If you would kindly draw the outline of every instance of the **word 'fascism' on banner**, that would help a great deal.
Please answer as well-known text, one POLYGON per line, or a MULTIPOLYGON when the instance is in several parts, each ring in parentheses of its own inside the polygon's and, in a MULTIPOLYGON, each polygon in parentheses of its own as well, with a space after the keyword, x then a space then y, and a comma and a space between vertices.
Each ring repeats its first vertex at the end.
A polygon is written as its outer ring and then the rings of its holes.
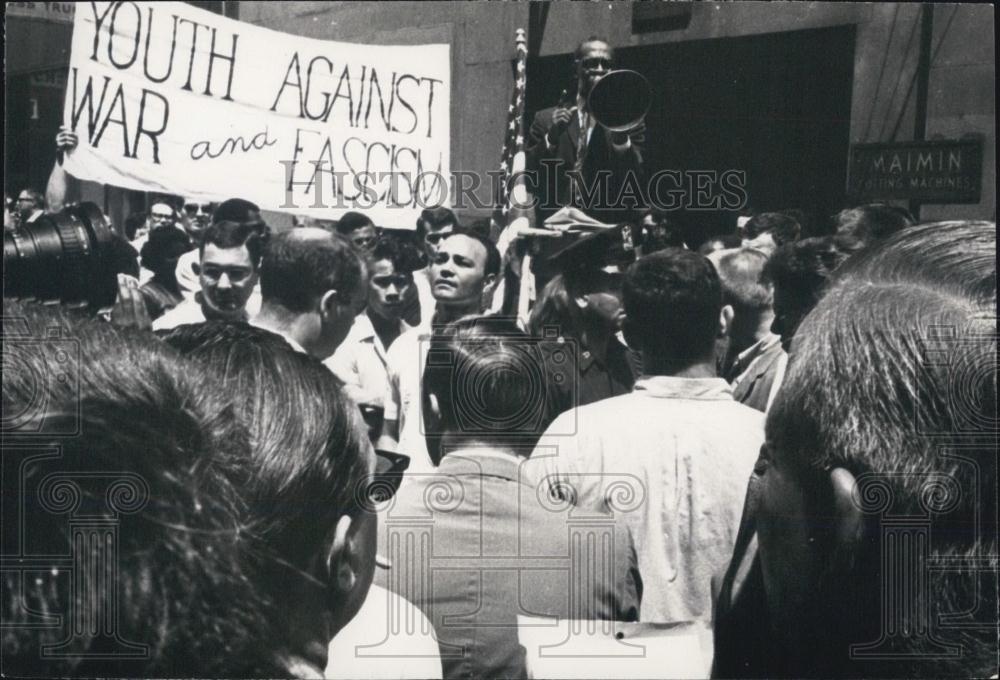
POLYGON ((228 19, 180 2, 91 2, 77 7, 63 121, 79 135, 80 145, 67 157, 66 169, 76 177, 143 191, 166 192, 209 201, 240 195, 266 208, 332 219, 350 209, 363 209, 382 226, 412 228, 421 207, 442 203, 449 196, 450 116, 450 53, 448 45, 382 46, 307 39, 228 19))

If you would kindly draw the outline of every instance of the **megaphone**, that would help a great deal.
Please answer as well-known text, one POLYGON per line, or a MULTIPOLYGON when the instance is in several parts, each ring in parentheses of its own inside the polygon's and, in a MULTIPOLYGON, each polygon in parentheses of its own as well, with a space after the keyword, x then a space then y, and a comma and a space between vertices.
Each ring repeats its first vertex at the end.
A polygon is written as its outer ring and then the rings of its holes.
POLYGON ((651 89, 648 80, 636 71, 623 69, 610 71, 593 85, 588 98, 588 109, 596 121, 611 132, 625 132, 631 130, 645 117, 651 102, 651 89))

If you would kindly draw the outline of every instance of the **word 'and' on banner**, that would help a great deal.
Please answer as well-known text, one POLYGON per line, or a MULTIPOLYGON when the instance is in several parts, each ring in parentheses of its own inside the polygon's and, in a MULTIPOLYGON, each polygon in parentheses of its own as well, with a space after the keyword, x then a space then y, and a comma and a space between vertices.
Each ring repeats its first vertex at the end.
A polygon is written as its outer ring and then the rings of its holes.
POLYGON ((232 20, 179 2, 89 2, 76 8, 63 123, 77 133, 80 145, 66 157, 66 170, 76 177, 142 191, 164 192, 207 201, 244 196, 266 209, 334 219, 349 210, 364 210, 376 223, 387 227, 412 228, 421 208, 447 203, 450 150, 450 52, 448 44, 409 46, 365 45, 303 38, 232 20))

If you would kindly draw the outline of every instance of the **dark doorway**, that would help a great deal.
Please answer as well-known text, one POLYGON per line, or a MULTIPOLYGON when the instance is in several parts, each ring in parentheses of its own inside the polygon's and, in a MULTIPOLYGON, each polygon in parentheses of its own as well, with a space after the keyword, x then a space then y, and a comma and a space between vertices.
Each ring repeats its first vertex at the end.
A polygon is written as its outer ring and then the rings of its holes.
MULTIPOLYGON (((759 211, 794 208, 805 210, 816 224, 843 205, 847 169, 855 34, 854 25, 735 38, 704 40, 616 49, 617 67, 633 69, 645 75, 653 85, 653 101, 646 119, 646 171, 662 169, 723 171, 733 169, 745 171, 750 206, 759 211)), ((556 104, 562 90, 573 85, 572 54, 539 58, 529 63, 526 100, 528 114, 556 104)), ((737 213, 721 211, 681 211, 677 215, 704 236, 732 229, 737 213)))

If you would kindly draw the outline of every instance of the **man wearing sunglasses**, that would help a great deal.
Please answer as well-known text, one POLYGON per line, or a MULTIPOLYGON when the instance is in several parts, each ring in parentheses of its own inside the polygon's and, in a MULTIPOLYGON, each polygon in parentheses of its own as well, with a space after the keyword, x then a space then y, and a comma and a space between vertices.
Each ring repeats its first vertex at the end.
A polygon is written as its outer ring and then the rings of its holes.
POLYGON ((538 203, 537 210, 539 221, 546 219, 562 207, 572 205, 603 222, 619 222, 634 217, 631 209, 618 199, 628 174, 633 174, 638 180, 642 167, 642 148, 646 126, 641 122, 628 132, 611 132, 599 124, 588 109, 588 98, 593 86, 613 68, 613 50, 606 40, 593 35, 579 44, 574 55, 575 93, 565 89, 557 106, 540 111, 534 116, 526 149, 528 169, 535 173, 534 189, 538 203), (577 172, 587 191, 582 191, 573 178, 577 172), (606 187, 601 177, 607 175, 606 187))
POLYGON ((213 213, 217 207, 215 203, 201 201, 194 199, 189 199, 185 201, 183 208, 184 213, 182 223, 189 236, 196 242, 199 241, 201 236, 211 223, 213 213))

